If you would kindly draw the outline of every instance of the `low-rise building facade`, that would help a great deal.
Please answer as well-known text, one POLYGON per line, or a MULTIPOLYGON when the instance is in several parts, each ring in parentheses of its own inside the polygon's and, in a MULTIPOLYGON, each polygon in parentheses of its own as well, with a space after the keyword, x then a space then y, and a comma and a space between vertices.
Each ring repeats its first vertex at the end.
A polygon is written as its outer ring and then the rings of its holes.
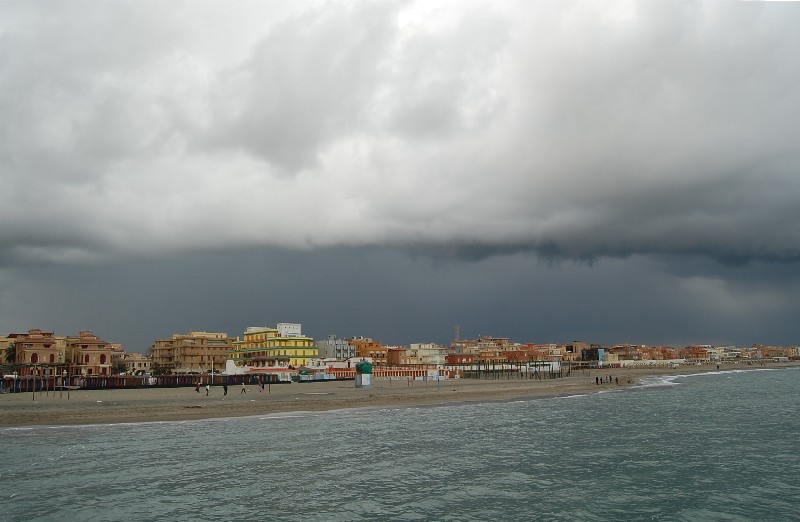
POLYGON ((125 353, 122 358, 122 362, 124 363, 126 372, 131 375, 144 374, 148 374, 151 372, 152 358, 138 353, 135 352, 131 353, 125 353))
POLYGON ((13 361, 7 361, 8 364, 13 366, 19 375, 31 375, 35 373, 42 375, 57 375, 62 373, 69 362, 66 350, 66 337, 56 335, 51 331, 44 331, 40 329, 29 329, 27 333, 12 333, 7 336, 6 349, 13 345, 13 361))
POLYGON ((221 372, 225 367, 226 361, 234 347, 235 339, 222 332, 193 331, 186 334, 173 334, 170 339, 160 339, 156 340, 150 350, 151 364, 167 371, 179 374, 221 372))
POLYGON ((107 341, 99 337, 89 330, 83 330, 76 336, 67 336, 66 341, 66 350, 70 368, 68 370, 69 375, 81 375, 85 376, 96 375, 111 375, 114 361, 120 357, 123 352, 121 344, 107 341))
POLYGON ((14 366, 19 375, 94 375, 111 375, 114 362, 120 359, 124 352, 121 343, 113 343, 100 338, 88 330, 81 331, 77 336, 56 336, 54 332, 31 328, 27 333, 11 333, 8 338, 14 346, 14 366))
POLYGON ((406 353, 407 358, 405 364, 416 364, 435 365, 437 366, 445 364, 447 351, 445 348, 433 343, 412 343, 406 353))

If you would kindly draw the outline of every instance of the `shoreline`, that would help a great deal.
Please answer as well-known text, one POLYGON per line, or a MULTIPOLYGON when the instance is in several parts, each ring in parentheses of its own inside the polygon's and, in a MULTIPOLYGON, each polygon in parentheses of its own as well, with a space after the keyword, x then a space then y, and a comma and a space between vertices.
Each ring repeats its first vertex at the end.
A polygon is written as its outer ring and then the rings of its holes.
POLYGON ((575 376, 556 379, 456 379, 437 382, 376 380, 373 388, 356 389, 353 381, 326 381, 273 385, 260 392, 257 385, 247 386, 247 393, 241 393, 241 386, 230 386, 226 397, 221 386, 213 386, 207 397, 203 388, 197 394, 194 387, 88 390, 37 392, 34 401, 31 393, 0 394, 0 428, 40 427, 182 421, 242 417, 295 412, 318 412, 364 408, 434 406, 552 398, 593 393, 635 387, 643 379, 651 377, 698 374, 721 371, 778 369, 800 367, 800 362, 768 363, 764 366, 733 364, 709 365, 672 368, 612 368, 581 371, 575 376), (595 376, 619 377, 619 384, 596 384, 595 376))

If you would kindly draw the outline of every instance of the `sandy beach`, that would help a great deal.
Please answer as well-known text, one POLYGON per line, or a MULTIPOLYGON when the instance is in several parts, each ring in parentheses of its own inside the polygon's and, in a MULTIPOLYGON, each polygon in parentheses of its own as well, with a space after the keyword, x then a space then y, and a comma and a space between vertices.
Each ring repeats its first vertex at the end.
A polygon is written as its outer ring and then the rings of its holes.
MULTIPOLYGON (((245 416, 294 411, 318 411, 368 407, 395 407, 470 402, 482 402, 551 397, 595 392, 632 386, 645 377, 717 371, 716 364, 675 368, 637 368, 582 371, 580 375, 559 379, 456 379, 439 382, 377 380, 372 388, 356 389, 353 381, 337 381, 283 384, 268 386, 262 393, 256 385, 247 386, 247 393, 241 393, 241 386, 231 386, 225 396, 221 386, 212 387, 207 397, 203 387, 198 394, 193 387, 108 390, 82 390, 41 392, 0 395, 0 426, 7 427, 117 423, 185 420, 245 416), (600 375, 618 378, 619 384, 596 384, 595 378, 600 375)), ((733 364, 721 366, 721 370, 742 370, 764 368, 756 365, 733 364)), ((779 368, 797 364, 768 364, 765 368, 779 368)))

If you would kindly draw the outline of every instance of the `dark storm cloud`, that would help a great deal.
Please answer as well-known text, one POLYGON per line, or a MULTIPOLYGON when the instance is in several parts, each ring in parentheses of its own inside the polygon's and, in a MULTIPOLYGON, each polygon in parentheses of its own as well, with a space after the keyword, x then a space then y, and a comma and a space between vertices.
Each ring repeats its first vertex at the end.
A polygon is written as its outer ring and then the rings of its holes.
POLYGON ((567 342, 573 340, 610 343, 625 342, 683 345, 694 343, 737 344, 756 343, 794 344, 800 333, 793 304, 799 286, 796 280, 762 280, 757 273, 770 267, 753 267, 753 277, 728 280, 712 272, 698 277, 696 266, 681 274, 667 273, 661 263, 639 257, 626 260, 602 259, 591 265, 567 263, 543 267, 524 254, 512 254, 469 263, 437 261, 373 247, 358 249, 317 249, 313 254, 282 250, 246 250, 97 265, 40 265, 0 274, 0 320, 10 332, 45 326, 66 335, 87 328, 108 339, 123 342, 128 351, 145 352, 155 339, 193 330, 221 331, 241 336, 246 327, 287 321, 303 323, 303 332, 318 339, 333 333, 341 337, 365 335, 389 344, 452 341, 457 324, 464 339, 485 335, 504 336, 520 342, 567 342))
MULTIPOLYGON (((207 4, 199 15, 184 17, 187 3, 135 4, 91 4, 88 10, 11 3, 4 8, 1 86, 3 180, 10 213, 28 217, 0 226, 4 249, 47 250, 51 243, 40 231, 56 225, 66 237, 83 237, 103 253, 192 248, 271 245, 306 248, 330 245, 399 245, 487 255, 525 248, 546 256, 583 259, 641 254, 686 254, 733 260, 794 260, 800 253, 795 196, 800 190, 796 147, 799 69, 794 54, 800 43, 797 9, 784 5, 720 4, 537 3, 525 5, 394 3, 301 4, 276 15, 269 4, 239 4, 223 16, 226 33, 212 25, 228 4, 207 4)), ((81 258, 98 254, 76 242, 81 258)))

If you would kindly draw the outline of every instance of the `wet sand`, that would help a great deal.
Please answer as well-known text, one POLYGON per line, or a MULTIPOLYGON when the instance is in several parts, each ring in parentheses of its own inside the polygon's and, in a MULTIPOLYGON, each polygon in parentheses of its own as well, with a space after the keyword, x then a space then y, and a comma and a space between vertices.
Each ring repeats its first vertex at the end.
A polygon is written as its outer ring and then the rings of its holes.
MULTIPOLYGON (((483 402, 552 397, 596 392, 632 386, 645 377, 716 371, 716 364, 675 368, 640 368, 581 371, 578 375, 560 379, 522 379, 518 378, 456 379, 438 382, 376 380, 372 388, 356 389, 353 381, 334 381, 270 385, 262 393, 256 385, 247 385, 247 393, 241 393, 241 386, 230 386, 226 397, 221 386, 212 387, 208 396, 203 386, 198 394, 194 387, 109 390, 82 390, 41 392, 0 395, 0 426, 13 427, 40 425, 64 425, 186 420, 246 416, 295 411, 320 411, 367 407, 397 407, 465 402, 483 402), (596 384, 595 378, 601 375, 619 378, 619 384, 596 384)), ((722 370, 760 369, 757 365, 734 364, 721 366, 722 370)), ((800 365, 800 364, 767 364, 766 369, 800 365)))

